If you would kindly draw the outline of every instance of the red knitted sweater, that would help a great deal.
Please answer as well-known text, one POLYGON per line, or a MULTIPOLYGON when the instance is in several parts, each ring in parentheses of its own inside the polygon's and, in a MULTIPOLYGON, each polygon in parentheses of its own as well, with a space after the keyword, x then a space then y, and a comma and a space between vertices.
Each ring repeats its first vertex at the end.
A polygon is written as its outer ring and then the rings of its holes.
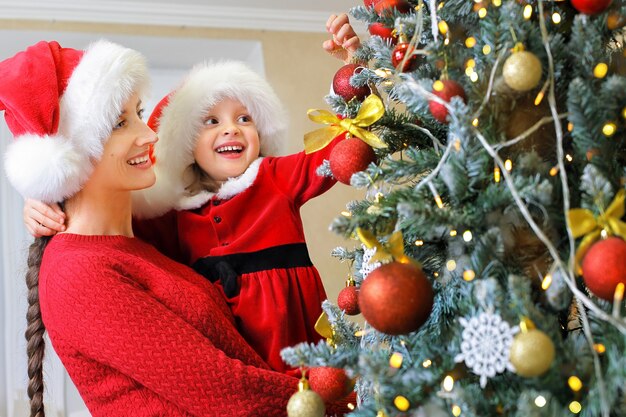
POLYGON ((93 416, 281 416, 285 415, 286 403, 298 384, 296 379, 270 370, 237 332, 228 309, 221 296, 210 283, 187 267, 172 261, 138 239, 119 236, 90 236, 59 234, 52 239, 45 251, 40 274, 40 300, 43 319, 53 345, 93 416))

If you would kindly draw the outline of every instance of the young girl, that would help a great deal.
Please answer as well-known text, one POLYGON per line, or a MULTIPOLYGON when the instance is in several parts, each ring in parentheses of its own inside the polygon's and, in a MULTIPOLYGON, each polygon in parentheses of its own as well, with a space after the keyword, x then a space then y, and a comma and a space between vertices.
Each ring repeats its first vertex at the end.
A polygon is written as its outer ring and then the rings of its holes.
POLYGON ((141 119, 141 96, 147 86, 146 62, 139 53, 101 40, 84 51, 61 47, 57 42, 41 42, 0 63, 0 108, 15 139, 7 151, 5 166, 10 180, 22 195, 46 201, 63 201, 68 220, 66 232, 49 239, 38 238, 31 247, 26 278, 29 291, 27 342, 31 417, 43 417, 43 370, 44 334, 46 330, 55 349, 93 416, 109 416, 283 416, 289 396, 295 391, 297 379, 271 370, 235 330, 233 319, 220 293, 205 279, 186 266, 174 262, 134 236, 131 224, 131 191, 149 187, 156 181, 149 153, 157 138, 141 119))
MULTIPOLYGON (((299 212, 304 203, 328 190, 336 181, 314 173, 340 138, 320 151, 307 155, 303 152, 285 157, 273 157, 284 140, 286 130, 284 112, 275 93, 266 81, 241 63, 223 62, 196 66, 190 73, 180 87, 157 105, 148 123, 158 131, 160 142, 155 149, 157 182, 156 186, 135 195, 133 210, 135 216, 143 218, 166 214, 158 219, 138 224, 137 233, 172 257, 186 263, 217 284, 224 293, 241 334, 274 370, 289 371, 280 357, 280 349, 302 342, 316 342, 321 339, 313 327, 321 312, 321 303, 326 297, 319 274, 309 259, 299 212)), ((323 47, 347 60, 360 43, 345 15, 331 17, 327 25, 334 41, 323 47)))

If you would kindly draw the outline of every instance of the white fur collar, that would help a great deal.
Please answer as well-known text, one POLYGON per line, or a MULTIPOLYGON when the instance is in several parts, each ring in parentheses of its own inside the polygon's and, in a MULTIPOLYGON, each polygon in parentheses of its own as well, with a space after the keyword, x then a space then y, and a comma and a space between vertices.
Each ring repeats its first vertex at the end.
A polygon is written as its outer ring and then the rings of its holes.
POLYGON ((264 158, 260 157, 251 164, 241 176, 233 178, 229 178, 220 188, 216 196, 221 199, 229 199, 249 188, 254 182, 258 174, 259 168, 261 163, 264 158))

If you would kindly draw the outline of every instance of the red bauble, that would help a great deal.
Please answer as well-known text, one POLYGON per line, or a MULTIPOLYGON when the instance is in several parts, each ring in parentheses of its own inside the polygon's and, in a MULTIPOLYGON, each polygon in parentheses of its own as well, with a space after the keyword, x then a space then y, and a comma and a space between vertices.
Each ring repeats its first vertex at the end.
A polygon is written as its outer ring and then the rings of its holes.
POLYGON ((620 282, 626 285, 626 242, 620 238, 614 237, 609 238, 599 241, 592 245, 585 255, 582 264, 583 279, 588 289, 594 294, 599 297, 609 301, 613 301, 615 289, 620 282))
POLYGON ((336 401, 346 396, 352 390, 352 382, 347 376, 344 370, 330 367, 318 367, 316 368, 311 368, 308 375, 310 387, 311 389, 320 395, 324 402, 329 403, 336 401))
POLYGON ((401 72, 410 72, 414 71, 417 67, 419 63, 419 56, 414 54, 413 55, 414 48, 407 42, 402 42, 397 44, 392 52, 391 59, 393 66, 397 68, 402 62, 409 53, 409 58, 405 61, 404 65, 400 69, 401 72))
POLYGON ((363 282, 359 294, 359 304, 362 314, 369 324, 377 330, 386 334, 395 335, 405 334, 417 330, 429 317, 433 304, 433 292, 431 284, 426 278, 420 268, 412 264, 405 264, 397 262, 393 262, 381 266, 373 270, 363 282))
MULTIPOLYGON (((466 98, 462 86, 453 80, 441 80, 443 87, 439 92, 433 89, 432 93, 447 102, 449 102, 453 96, 460 96, 464 102, 466 98)), ((448 112, 445 106, 434 101, 429 101, 429 109, 434 118, 442 123, 446 123, 448 112)))
POLYGON ((358 293, 359 291, 357 287, 353 285, 349 285, 342 289, 338 295, 337 304, 340 309, 344 310, 347 315, 358 315, 360 312, 358 301, 358 293))
POLYGON ((354 173, 365 170, 370 163, 376 161, 376 156, 372 148, 361 139, 352 137, 344 140, 340 142, 334 147, 329 156, 330 169, 334 177, 339 181, 350 186, 350 179, 354 173))
POLYGON ((346 64, 337 71, 333 79, 333 89, 334 93, 344 98, 344 100, 349 101, 353 98, 357 97, 357 100, 363 100, 366 96, 370 94, 370 90, 367 85, 360 87, 355 87, 350 84, 350 80, 353 75, 362 71, 363 67, 356 64, 346 64))
POLYGON ((365 7, 370 8, 368 7, 373 7, 379 0, 363 0, 365 7))
POLYGON ((396 37, 393 32, 395 30, 386 26, 379 22, 376 22, 369 25, 368 28, 369 33, 373 36, 379 36, 394 45, 397 43, 397 35, 396 37))
POLYGON ((405 0, 379 0, 374 2, 374 9, 376 13, 380 16, 392 15, 393 9, 395 9, 401 13, 408 13, 411 9, 411 5, 405 0))
POLYGON ((611 4, 612 0, 571 0, 572 6, 581 13, 589 15, 593 15, 598 14, 602 12, 607 9, 610 4, 611 4))

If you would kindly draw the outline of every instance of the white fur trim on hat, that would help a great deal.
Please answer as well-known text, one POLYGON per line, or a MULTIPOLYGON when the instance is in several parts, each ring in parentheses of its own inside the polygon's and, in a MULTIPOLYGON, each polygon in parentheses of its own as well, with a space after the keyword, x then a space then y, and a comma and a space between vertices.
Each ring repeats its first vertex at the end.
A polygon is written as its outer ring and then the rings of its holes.
POLYGON ((76 194, 93 171, 93 162, 100 159, 104 145, 121 113, 126 102, 135 91, 141 96, 148 90, 148 73, 145 58, 138 52, 104 40, 93 43, 88 47, 74 70, 60 99, 59 110, 60 117, 58 131, 50 136, 24 135, 18 137, 9 147, 5 160, 6 171, 10 180, 23 196, 35 198, 47 202, 57 202, 76 194))
POLYGON ((136 216, 149 218, 160 215, 172 209, 199 207, 209 200, 213 194, 205 192, 192 196, 188 196, 183 178, 184 171, 195 161, 193 155, 198 135, 202 130, 205 116, 208 110, 224 98, 236 98, 247 108, 259 132, 260 152, 262 156, 272 156, 281 153, 286 141, 287 123, 286 113, 277 95, 265 79, 242 63, 234 61, 224 61, 215 63, 204 63, 193 68, 180 87, 170 95, 167 105, 163 108, 158 126, 159 141, 155 147, 156 164, 155 169, 157 179, 154 187, 136 192, 133 209, 136 216))

